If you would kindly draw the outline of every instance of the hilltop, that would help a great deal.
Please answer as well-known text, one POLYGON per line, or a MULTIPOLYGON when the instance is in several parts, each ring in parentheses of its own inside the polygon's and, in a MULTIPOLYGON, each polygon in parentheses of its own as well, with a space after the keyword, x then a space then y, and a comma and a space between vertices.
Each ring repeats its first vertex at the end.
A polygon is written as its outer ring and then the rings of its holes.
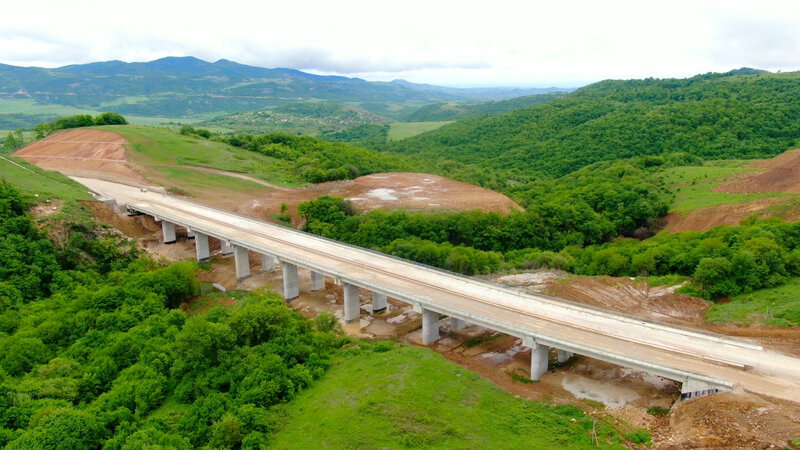
POLYGON ((563 175, 593 163, 645 155, 663 155, 682 151, 707 159, 747 159, 771 157, 800 144, 800 101, 800 72, 769 74, 738 71, 724 74, 706 74, 684 79, 609 80, 586 86, 563 98, 499 115, 468 118, 388 146, 387 150, 397 153, 422 155, 429 158, 446 157, 452 160, 488 168, 507 169, 523 174, 563 175))

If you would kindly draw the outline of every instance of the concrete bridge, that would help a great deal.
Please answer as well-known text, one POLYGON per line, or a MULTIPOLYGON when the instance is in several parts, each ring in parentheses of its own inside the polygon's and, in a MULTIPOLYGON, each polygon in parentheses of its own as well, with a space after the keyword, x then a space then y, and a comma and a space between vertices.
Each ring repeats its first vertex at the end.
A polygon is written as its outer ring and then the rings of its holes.
POLYGON ((565 361, 575 353, 643 371, 681 382, 684 398, 741 387, 750 391, 800 402, 800 359, 765 350, 759 344, 712 333, 660 323, 531 293, 435 269, 277 225, 155 192, 143 192, 131 187, 95 180, 78 179, 94 190, 125 204, 128 211, 152 216, 161 223, 165 243, 175 242, 177 226, 183 227, 194 237, 198 262, 210 258, 209 239, 219 239, 223 254, 234 254, 237 279, 242 280, 250 275, 249 252, 261 255, 262 270, 272 270, 279 261, 283 274, 283 296, 288 303, 299 295, 299 269, 309 272, 312 290, 323 289, 327 276, 343 288, 345 321, 358 321, 360 313, 359 289, 371 291, 373 313, 385 309, 389 297, 412 304, 415 311, 422 313, 422 342, 429 344, 439 339, 439 324, 444 315, 455 330, 469 322, 520 338, 531 350, 531 379, 538 379, 547 371, 550 348, 558 349, 558 361, 565 361))

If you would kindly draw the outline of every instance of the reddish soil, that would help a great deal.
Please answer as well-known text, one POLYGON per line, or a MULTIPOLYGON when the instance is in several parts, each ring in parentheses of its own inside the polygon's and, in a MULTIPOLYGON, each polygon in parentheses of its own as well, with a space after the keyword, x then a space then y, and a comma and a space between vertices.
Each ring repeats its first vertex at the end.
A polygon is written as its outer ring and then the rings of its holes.
POLYGON ((767 169, 763 171, 744 173, 731 181, 718 185, 713 189, 718 192, 733 193, 750 193, 773 192, 800 193, 800 149, 795 149, 783 153, 771 159, 757 161, 745 167, 767 169))
POLYGON ((773 197, 760 199, 745 203, 720 205, 696 209, 685 216, 678 212, 671 213, 665 217, 667 230, 671 232, 696 231, 703 232, 720 225, 738 225, 742 220, 754 215, 763 218, 778 216, 788 221, 800 220, 800 211, 788 211, 778 214, 769 209, 773 206, 789 200, 787 198, 773 197))
POLYGON ((106 131, 86 129, 74 129, 61 131, 33 143, 15 152, 14 155, 45 169, 52 170, 57 170, 68 175, 92 177, 112 181, 139 184, 146 184, 146 180, 141 176, 133 164, 129 162, 124 149, 128 143, 123 137, 115 133, 106 131))
POLYGON ((267 218, 280 212, 281 203, 286 203, 289 211, 293 214, 293 222, 298 224, 299 218, 296 214, 296 206, 300 203, 325 195, 347 198, 362 212, 378 209, 388 210, 401 209, 412 211, 429 210, 457 210, 461 211, 478 210, 506 214, 514 210, 523 210, 520 206, 504 195, 469 184, 434 175, 418 173, 382 173, 365 176, 350 180, 321 183, 302 189, 284 189, 270 192, 238 207, 237 212, 256 217, 267 218))

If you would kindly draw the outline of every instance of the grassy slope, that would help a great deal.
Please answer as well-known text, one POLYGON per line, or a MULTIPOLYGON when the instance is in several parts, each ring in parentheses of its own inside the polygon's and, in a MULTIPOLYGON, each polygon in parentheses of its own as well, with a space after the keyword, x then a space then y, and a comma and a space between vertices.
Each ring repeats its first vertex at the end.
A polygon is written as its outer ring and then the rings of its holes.
POLYGON ((738 174, 759 170, 741 167, 751 161, 743 160, 711 161, 703 166, 674 167, 666 169, 662 172, 665 182, 675 193, 675 200, 671 207, 671 211, 677 211, 684 215, 698 208, 726 204, 745 203, 762 198, 785 197, 797 197, 793 194, 773 193, 734 194, 713 191, 713 188, 718 185, 734 178, 738 174))
POLYGON ((732 322, 747 325, 766 322, 770 325, 787 326, 800 326, 800 287, 800 278, 793 278, 787 284, 774 288, 758 290, 750 293, 737 295, 731 298, 729 303, 716 303, 707 311, 707 319, 711 322, 732 322), (769 309, 769 319, 766 321, 766 314, 769 309))
POLYGON ((0 178, 14 185, 22 193, 24 197, 32 203, 39 203, 52 198, 58 198, 64 200, 64 206, 59 214, 49 217, 54 218, 62 218, 66 217, 87 219, 90 217, 88 211, 78 204, 78 201, 93 200, 86 188, 57 172, 43 170, 18 158, 0 155, 0 178))
POLYGON ((390 124, 390 127, 388 135, 388 140, 393 141, 409 138, 423 133, 437 129, 445 125, 452 123, 452 121, 439 121, 437 122, 399 122, 390 124))
POLYGON ((295 186, 303 184, 298 177, 291 172, 286 162, 250 151, 233 147, 223 143, 211 141, 196 137, 182 136, 169 129, 137 126, 110 126, 102 129, 122 134, 131 144, 132 150, 129 156, 138 164, 151 168, 155 174, 165 170, 167 175, 176 177, 194 183, 207 179, 216 186, 239 190, 259 186, 252 182, 231 177, 210 175, 184 168, 176 169, 181 166, 196 166, 241 173, 278 185, 295 186))
MULTIPOLYGON (((427 448, 590 448, 592 421, 579 410, 568 406, 557 406, 523 400, 501 390, 476 374, 463 369, 428 349, 394 344, 394 349, 384 353, 365 351, 344 351, 322 380, 298 396, 289 407, 286 423, 273 439, 273 448, 397 448, 417 446, 427 448)), ((611 430, 602 425, 598 432, 601 441, 609 440, 611 430)))

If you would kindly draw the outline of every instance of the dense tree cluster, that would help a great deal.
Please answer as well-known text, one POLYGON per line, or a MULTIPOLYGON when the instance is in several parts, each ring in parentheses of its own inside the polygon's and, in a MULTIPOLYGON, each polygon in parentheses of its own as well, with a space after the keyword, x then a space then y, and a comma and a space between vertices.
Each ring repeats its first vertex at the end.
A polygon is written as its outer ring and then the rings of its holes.
POLYGON ((264 446, 279 420, 278 408, 325 371, 332 350, 343 342, 335 318, 323 315, 312 323, 285 307, 278 294, 239 293, 238 306, 214 309, 191 317, 176 307, 198 292, 195 263, 180 263, 161 268, 151 260, 130 258, 131 250, 113 252, 113 248, 94 248, 93 240, 74 232, 68 253, 55 247, 36 230, 17 191, 6 184, 0 184, 0 291, 0 445, 13 449, 48 448, 194 448, 209 445, 214 448, 258 448, 264 446), (95 250, 114 254, 104 263, 97 263, 95 250))
POLYGON ((113 112, 106 112, 94 117, 90 115, 77 115, 60 117, 52 121, 38 124, 34 127, 34 134, 37 139, 41 139, 54 132, 59 130, 94 126, 113 125, 123 125, 128 124, 127 120, 121 115, 113 112))
POLYGON ((523 174, 537 172, 549 175, 562 175, 598 161, 606 161, 645 155, 662 155, 675 152, 686 152, 708 159, 770 157, 800 144, 800 103, 796 100, 800 94, 800 73, 770 74, 736 74, 707 74, 685 79, 654 79, 599 82, 580 89, 564 98, 495 116, 468 118, 427 133, 389 145, 386 150, 399 153, 423 155, 430 158, 442 157, 483 167, 510 170, 523 174))

